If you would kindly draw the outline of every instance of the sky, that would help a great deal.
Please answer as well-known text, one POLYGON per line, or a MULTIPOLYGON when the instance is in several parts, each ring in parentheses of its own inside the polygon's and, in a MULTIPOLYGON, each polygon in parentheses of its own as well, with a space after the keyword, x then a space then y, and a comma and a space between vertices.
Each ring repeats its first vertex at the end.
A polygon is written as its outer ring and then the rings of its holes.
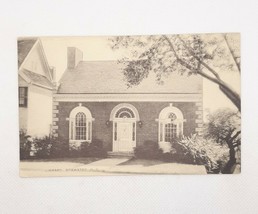
MULTIPOLYGON (((114 51, 110 48, 109 44, 108 37, 100 37, 93 36, 89 37, 41 37, 42 44, 47 58, 50 66, 55 67, 57 80, 58 82, 66 68, 67 64, 67 47, 75 47, 79 49, 83 52, 83 60, 86 61, 111 60, 117 60, 126 55, 127 54, 126 50, 118 50, 114 51)), ((235 106, 231 102, 218 88, 219 87, 210 81, 203 79, 203 101, 204 115, 215 110, 219 108, 231 108, 236 110, 235 106)), ((236 72, 221 72, 220 74, 223 80, 230 84, 236 91, 240 93, 240 75, 236 72)))

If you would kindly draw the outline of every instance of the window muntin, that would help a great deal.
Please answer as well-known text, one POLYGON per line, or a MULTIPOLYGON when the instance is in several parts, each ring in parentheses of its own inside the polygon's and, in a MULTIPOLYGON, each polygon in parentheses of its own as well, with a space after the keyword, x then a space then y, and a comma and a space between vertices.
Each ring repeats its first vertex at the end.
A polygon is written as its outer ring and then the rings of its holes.
POLYGON ((177 119, 177 116, 172 112, 171 111, 168 115, 168 117, 171 121, 171 122, 177 119))
POLYGON ((165 142, 170 142, 177 137, 177 125, 173 123, 168 123, 166 124, 165 125, 165 142))
POLYGON ((80 112, 76 114, 75 121, 75 130, 76 134, 75 139, 78 140, 86 140, 86 128, 87 130, 86 121, 86 115, 82 112, 80 112))
POLYGON ((135 116, 132 110, 128 108, 125 107, 120 109, 116 112, 115 117, 118 118, 135 118, 135 116))
POLYGON ((135 113, 135 112, 131 106, 130 107, 124 106, 121 107, 116 109, 116 111, 112 110, 111 115, 113 115, 112 119, 113 121, 113 142, 115 142, 119 141, 119 124, 126 121, 126 122, 130 123, 130 128, 131 132, 130 134, 130 138, 132 142, 136 142, 136 118, 138 118, 138 113, 135 113))
POLYGON ((70 135, 69 139, 72 141, 86 141, 90 142, 92 139, 92 120, 93 122, 94 118, 92 118, 90 111, 85 107, 80 105, 72 110, 70 114, 69 121, 69 137, 70 135))
POLYGON ((27 101, 28 93, 28 87, 19 87, 19 107, 27 107, 27 103, 28 99, 27 101))
POLYGON ((182 112, 177 108, 172 106, 170 106, 165 108, 164 108, 160 113, 158 121, 159 121, 159 142, 171 142, 176 138, 177 138, 183 135, 183 123, 184 121, 182 112))

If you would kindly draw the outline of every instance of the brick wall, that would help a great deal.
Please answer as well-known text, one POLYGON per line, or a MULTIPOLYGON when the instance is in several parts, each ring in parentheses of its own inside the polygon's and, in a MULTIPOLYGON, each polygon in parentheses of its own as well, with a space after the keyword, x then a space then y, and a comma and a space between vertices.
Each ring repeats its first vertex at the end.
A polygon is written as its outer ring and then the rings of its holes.
MULTIPOLYGON (((165 107, 169 106, 169 102, 128 102, 131 104, 138 110, 140 118, 142 122, 142 128, 137 123, 136 138, 137 145, 142 144, 146 140, 152 140, 158 142, 158 122, 154 120, 158 119, 160 111, 165 107)), ((107 127, 106 122, 109 121, 111 110, 121 102, 81 102, 82 106, 86 107, 91 111, 92 117, 96 119, 92 124, 92 138, 101 140, 105 143, 105 147, 109 150, 112 150, 112 132, 113 126, 111 121, 107 127)), ((182 102, 178 103, 172 102, 175 107, 179 108, 182 112, 186 121, 184 124, 184 135, 188 136, 193 133, 197 132, 198 134, 202 134, 202 102, 182 102)), ((62 138, 67 139, 69 138, 69 121, 67 120, 72 109, 78 106, 80 102, 53 102, 53 134, 62 138)))

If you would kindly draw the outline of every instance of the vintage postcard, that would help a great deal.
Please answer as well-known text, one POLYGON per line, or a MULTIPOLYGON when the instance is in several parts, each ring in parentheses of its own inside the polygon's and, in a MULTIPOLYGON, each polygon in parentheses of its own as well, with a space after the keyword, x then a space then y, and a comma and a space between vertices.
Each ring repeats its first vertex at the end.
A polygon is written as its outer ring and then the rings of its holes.
POLYGON ((20 177, 59 176, 121 175, 144 174, 238 174, 241 170, 241 113, 240 76, 241 69, 240 46, 240 33, 218 33, 216 34, 194 34, 127 36, 63 37, 22 37, 17 39, 18 65, 20 151, 20 177))

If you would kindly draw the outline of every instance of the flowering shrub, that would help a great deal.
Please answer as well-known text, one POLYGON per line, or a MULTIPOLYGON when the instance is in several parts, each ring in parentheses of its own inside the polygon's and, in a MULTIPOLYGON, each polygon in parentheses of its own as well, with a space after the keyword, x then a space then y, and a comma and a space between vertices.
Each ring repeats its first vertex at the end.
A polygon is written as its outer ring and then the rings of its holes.
POLYGON ((68 152, 69 146, 68 142, 62 139, 58 138, 54 138, 46 136, 41 138, 33 138, 30 136, 25 134, 27 133, 21 130, 20 133, 20 158, 21 160, 34 158, 53 158, 66 157, 68 156, 68 152))
POLYGON ((218 173, 224 166, 228 160, 228 148, 225 146, 218 144, 211 139, 205 139, 201 137, 195 136, 197 135, 193 135, 190 137, 183 137, 180 141, 174 142, 172 143, 171 156, 175 158, 177 158, 189 163, 200 164, 201 164, 205 165, 208 172, 209 173, 218 173))

